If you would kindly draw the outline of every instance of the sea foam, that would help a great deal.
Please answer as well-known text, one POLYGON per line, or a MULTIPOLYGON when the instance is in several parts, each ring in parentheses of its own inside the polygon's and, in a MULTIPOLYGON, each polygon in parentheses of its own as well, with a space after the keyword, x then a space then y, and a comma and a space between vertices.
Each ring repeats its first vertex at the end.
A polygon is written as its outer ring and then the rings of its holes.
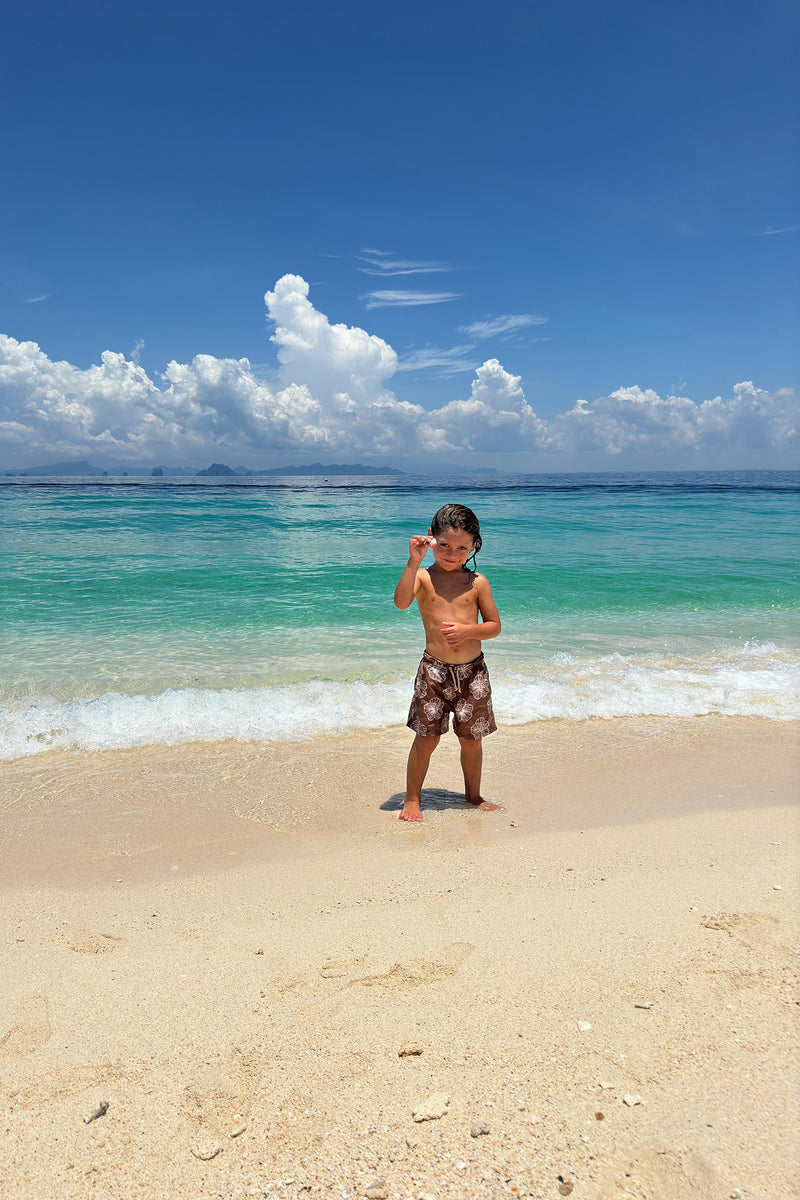
MULTIPOLYGON (((0 707, 0 759, 9 760, 58 749, 97 751, 156 744, 170 745, 230 739, 246 742, 297 741, 317 735, 340 735, 404 723, 412 681, 401 679, 388 682, 313 681, 251 688, 170 688, 154 696, 113 693, 64 701, 49 697, 4 702, 0 707)), ((495 708, 499 724, 519 724, 557 718, 574 720, 652 715, 682 717, 715 714, 785 720, 800 719, 800 661, 795 653, 766 644, 694 656, 610 655, 589 659, 560 655, 531 667, 492 666, 495 708)))

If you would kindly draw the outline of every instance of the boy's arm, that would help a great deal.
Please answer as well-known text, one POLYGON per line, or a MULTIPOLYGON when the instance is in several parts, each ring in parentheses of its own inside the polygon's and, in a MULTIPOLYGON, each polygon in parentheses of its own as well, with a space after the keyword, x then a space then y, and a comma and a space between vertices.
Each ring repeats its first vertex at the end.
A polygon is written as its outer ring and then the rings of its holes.
POLYGON ((480 574, 475 583, 477 593, 478 607, 482 620, 477 624, 443 623, 442 633, 449 646, 456 649, 466 641, 487 640, 497 637, 501 631, 501 622, 488 580, 480 574))
POLYGON ((479 626, 481 640, 487 640, 498 636, 501 631, 501 623, 499 613, 488 580, 483 576, 479 576, 477 583, 478 605, 482 620, 479 626))
POLYGON ((395 589, 394 598, 394 604, 399 610, 407 609, 413 601, 419 588, 419 569, 432 540, 430 536, 416 535, 409 540, 409 558, 395 589))

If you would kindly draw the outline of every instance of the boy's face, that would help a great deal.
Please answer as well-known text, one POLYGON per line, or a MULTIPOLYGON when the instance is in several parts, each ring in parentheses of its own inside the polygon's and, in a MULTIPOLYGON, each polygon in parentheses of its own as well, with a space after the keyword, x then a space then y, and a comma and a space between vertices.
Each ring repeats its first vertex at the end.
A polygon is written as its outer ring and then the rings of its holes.
POLYGON ((466 531, 447 527, 436 534, 436 543, 431 548, 437 566, 446 571, 453 571, 461 568, 471 553, 474 547, 474 539, 466 531))

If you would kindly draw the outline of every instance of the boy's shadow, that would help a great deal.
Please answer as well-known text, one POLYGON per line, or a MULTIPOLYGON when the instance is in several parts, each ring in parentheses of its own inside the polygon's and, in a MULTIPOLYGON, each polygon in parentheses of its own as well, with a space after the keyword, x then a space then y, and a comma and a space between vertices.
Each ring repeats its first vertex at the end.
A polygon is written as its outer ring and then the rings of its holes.
MULTIPOLYGON (((441 812, 456 809, 474 808, 467 804, 463 794, 442 788, 426 788, 421 792, 421 806, 423 811, 441 812)), ((405 792, 394 794, 379 807, 384 811, 398 812, 402 810, 405 798, 405 792)))

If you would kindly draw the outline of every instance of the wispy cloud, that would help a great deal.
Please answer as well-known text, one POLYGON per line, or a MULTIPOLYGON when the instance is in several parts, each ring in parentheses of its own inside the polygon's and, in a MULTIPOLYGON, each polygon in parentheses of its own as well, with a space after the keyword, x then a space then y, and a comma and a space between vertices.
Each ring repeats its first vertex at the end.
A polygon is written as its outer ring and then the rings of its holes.
POLYGON ((41 302, 46 300, 51 297, 49 293, 36 296, 29 298, 24 298, 21 302, 28 304, 33 304, 41 302))
POLYGON ((445 303, 462 298, 463 294, 459 293, 394 290, 382 290, 365 293, 359 297, 368 309, 390 306, 419 306, 445 303))
POLYGON ((367 265, 357 268, 361 273, 385 277, 448 272, 453 270, 452 265, 446 262, 394 259, 389 252, 372 250, 364 248, 361 255, 356 256, 359 261, 367 265))
POLYGON ((526 327, 542 325, 548 322, 549 318, 531 314, 504 314, 492 319, 459 327, 459 331, 478 339, 486 339, 504 334, 515 332, 526 327))
POLYGON ((467 344, 452 347, 448 349, 428 347, 414 351, 399 360, 397 368, 398 371, 436 370, 438 374, 446 376, 473 371, 480 365, 478 359, 465 357, 475 350, 474 344, 467 344))
POLYGON ((770 227, 749 236, 761 237, 772 236, 792 232, 800 230, 800 225, 794 225, 796 226, 785 227, 777 229, 770 227))

